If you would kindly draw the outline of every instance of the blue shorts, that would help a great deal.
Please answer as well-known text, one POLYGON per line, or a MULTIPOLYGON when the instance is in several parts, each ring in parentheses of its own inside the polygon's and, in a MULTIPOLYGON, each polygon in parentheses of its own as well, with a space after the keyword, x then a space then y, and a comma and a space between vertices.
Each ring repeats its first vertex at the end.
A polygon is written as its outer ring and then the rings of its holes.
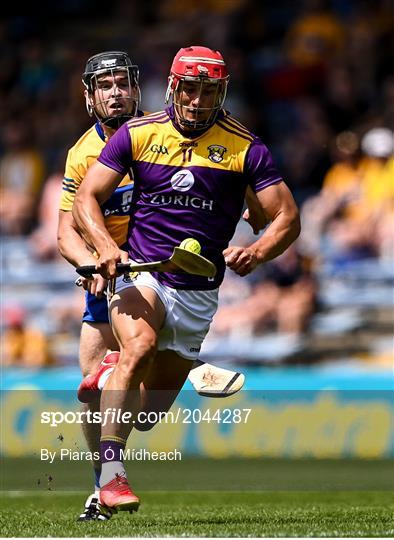
POLYGON ((107 298, 105 297, 100 298, 100 299, 88 292, 87 291, 85 296, 86 302, 86 307, 83 315, 82 322, 105 323, 109 324, 108 309, 107 298))

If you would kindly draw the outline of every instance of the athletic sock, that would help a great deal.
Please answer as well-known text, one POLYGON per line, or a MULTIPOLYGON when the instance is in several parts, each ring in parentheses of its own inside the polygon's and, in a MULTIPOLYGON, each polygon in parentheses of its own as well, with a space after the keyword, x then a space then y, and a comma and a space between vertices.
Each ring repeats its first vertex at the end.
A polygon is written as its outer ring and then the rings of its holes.
POLYGON ((94 472, 95 482, 94 486, 96 496, 97 495, 100 489, 100 481, 101 469, 101 465, 100 468, 93 468, 94 472))
POLYGON ((102 470, 100 478, 100 486, 102 487, 113 479, 118 475, 126 476, 126 472, 122 460, 122 453, 126 444, 125 440, 116 436, 107 436, 101 438, 101 456, 102 470))

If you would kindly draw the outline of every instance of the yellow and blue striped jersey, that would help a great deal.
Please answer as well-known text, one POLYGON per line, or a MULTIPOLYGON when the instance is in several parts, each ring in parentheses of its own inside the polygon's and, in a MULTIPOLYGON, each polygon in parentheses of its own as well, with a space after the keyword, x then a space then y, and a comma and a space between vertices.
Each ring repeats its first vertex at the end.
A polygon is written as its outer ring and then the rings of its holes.
MULTIPOLYGON (((86 173, 91 164, 95 162, 101 151, 107 143, 107 139, 100 124, 98 122, 84 133, 68 152, 63 182, 63 186, 60 203, 60 210, 71 212, 77 190, 81 184, 86 173)), ((122 245, 127 239, 127 232, 130 215, 130 207, 133 189, 133 182, 127 174, 119 186, 107 201, 101 207, 105 220, 106 226, 112 236, 118 245, 122 245)), ((139 111, 138 117, 143 116, 143 112, 139 111)))

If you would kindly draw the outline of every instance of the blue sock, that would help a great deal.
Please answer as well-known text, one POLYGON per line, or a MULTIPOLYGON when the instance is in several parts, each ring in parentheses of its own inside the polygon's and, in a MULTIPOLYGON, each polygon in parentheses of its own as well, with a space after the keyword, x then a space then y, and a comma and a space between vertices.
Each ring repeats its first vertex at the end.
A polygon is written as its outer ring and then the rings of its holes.
POLYGON ((94 467, 95 485, 95 491, 98 491, 99 489, 100 483, 101 467, 100 465, 100 468, 96 468, 94 467))

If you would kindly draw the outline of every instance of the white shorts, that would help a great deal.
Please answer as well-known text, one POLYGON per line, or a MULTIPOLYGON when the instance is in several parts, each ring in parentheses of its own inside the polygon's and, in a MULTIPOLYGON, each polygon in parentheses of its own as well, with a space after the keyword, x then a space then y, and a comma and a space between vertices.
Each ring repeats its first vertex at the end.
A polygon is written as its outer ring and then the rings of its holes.
POLYGON ((210 290, 179 290, 160 284, 150 273, 144 272, 129 281, 124 281, 124 276, 118 277, 116 281, 116 294, 130 287, 149 287, 155 291, 165 307, 166 317, 163 325, 158 335, 158 351, 170 349, 189 360, 194 360, 198 358, 202 343, 207 334, 218 305, 218 289, 210 290))

